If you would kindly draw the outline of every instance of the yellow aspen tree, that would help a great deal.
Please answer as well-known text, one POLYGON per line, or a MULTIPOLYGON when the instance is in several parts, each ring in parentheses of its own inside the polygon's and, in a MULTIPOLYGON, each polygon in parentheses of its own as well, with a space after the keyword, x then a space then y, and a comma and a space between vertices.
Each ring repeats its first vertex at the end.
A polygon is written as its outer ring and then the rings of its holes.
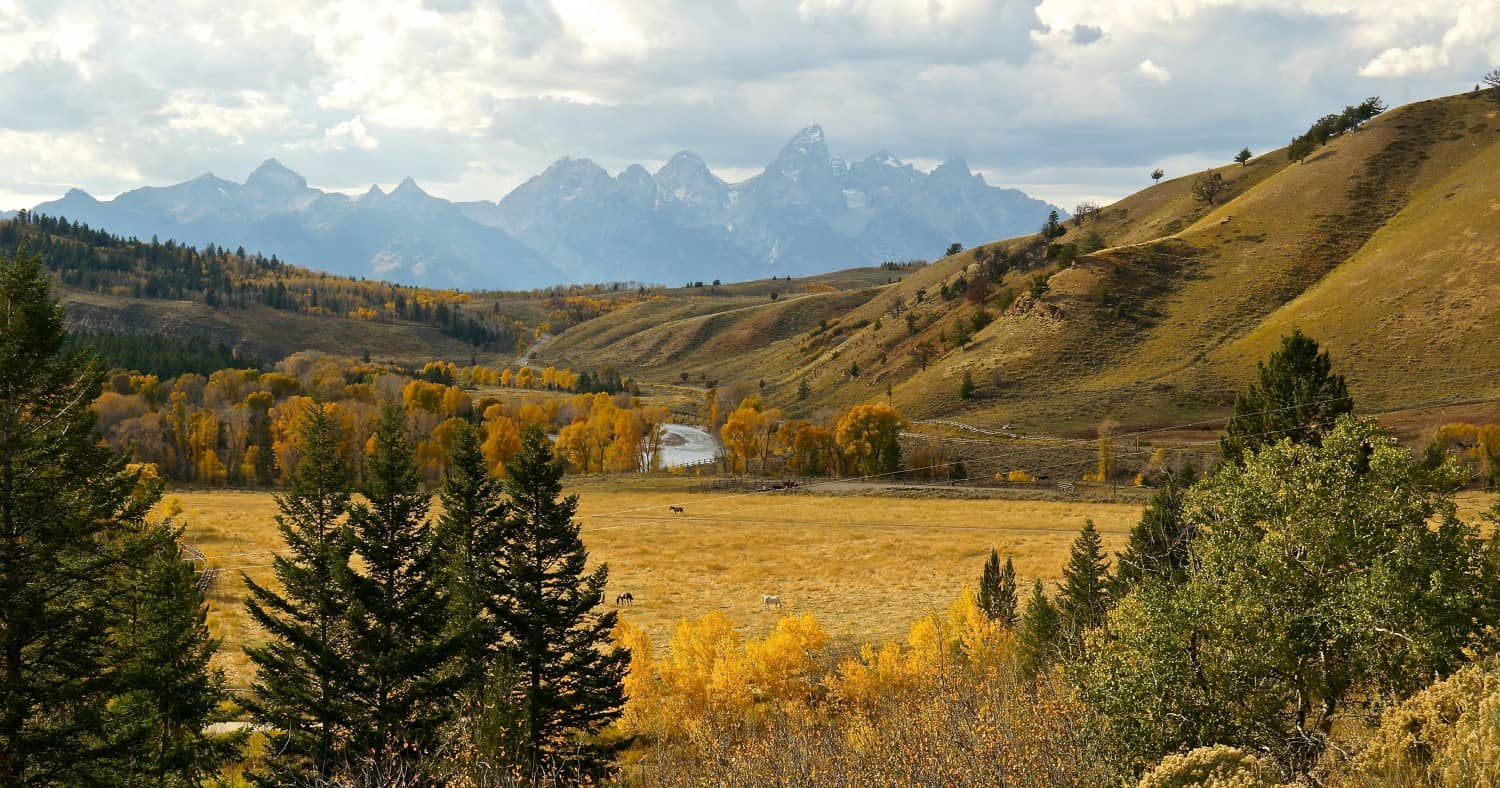
POLYGON ((506 415, 497 414, 492 418, 488 418, 485 423, 485 438, 481 447, 483 453, 491 474, 498 477, 504 476, 506 465, 519 453, 521 446, 521 427, 513 420, 506 415))

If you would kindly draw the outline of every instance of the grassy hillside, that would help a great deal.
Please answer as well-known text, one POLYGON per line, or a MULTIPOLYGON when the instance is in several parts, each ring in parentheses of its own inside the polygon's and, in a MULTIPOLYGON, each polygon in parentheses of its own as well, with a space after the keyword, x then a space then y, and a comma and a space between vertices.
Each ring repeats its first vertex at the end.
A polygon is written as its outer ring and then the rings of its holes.
POLYGON ((287 312, 256 305, 241 309, 217 309, 196 301, 136 298, 87 292, 59 286, 55 292, 68 311, 69 329, 86 334, 147 334, 202 341, 242 349, 247 355, 274 360, 307 349, 357 356, 368 352, 375 360, 417 365, 437 357, 467 364, 473 354, 483 363, 509 363, 515 353, 483 349, 442 333, 438 328, 409 321, 379 322, 287 312))
POLYGON ((764 280, 720 287, 678 289, 661 293, 660 297, 596 318, 566 331, 545 349, 546 362, 574 368, 597 368, 608 365, 662 382, 751 381, 766 380, 768 385, 786 385, 785 371, 799 364, 799 337, 841 334, 840 321, 912 272, 867 268, 793 280, 764 280))
MULTIPOLYGON (((1500 399, 1500 105, 1485 95, 1460 95, 1399 107, 1334 140, 1299 164, 1280 150, 1218 169, 1227 187, 1212 206, 1192 198, 1195 173, 1141 189, 1055 240, 1092 253, 1003 276, 978 302, 936 295, 974 278, 974 249, 945 259, 889 284, 775 302, 674 296, 644 312, 610 314, 564 333, 549 351, 571 359, 612 359, 624 372, 657 379, 763 380, 777 401, 810 413, 888 396, 906 413, 919 418, 952 417, 976 424, 1010 424, 1029 430, 1086 429, 1108 418, 1139 424, 1179 422, 1222 415, 1259 360, 1293 327, 1301 327, 1329 348, 1363 409, 1407 409, 1452 401, 1500 399), (994 319, 961 345, 954 342, 955 326, 983 309, 994 319), (965 371, 977 382, 977 397, 961 401, 957 391, 965 371), (793 406, 798 382, 806 379, 813 395, 793 406), (924 371, 917 350, 925 345, 935 350, 924 371)), ((991 243, 985 253, 1018 249, 1033 238, 991 243)))

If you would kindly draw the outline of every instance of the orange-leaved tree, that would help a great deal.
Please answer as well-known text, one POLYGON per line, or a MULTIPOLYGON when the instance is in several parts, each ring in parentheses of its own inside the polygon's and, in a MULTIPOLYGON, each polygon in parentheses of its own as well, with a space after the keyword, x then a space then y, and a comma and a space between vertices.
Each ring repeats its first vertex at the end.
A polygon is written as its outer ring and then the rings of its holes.
POLYGON ((856 470, 865 475, 879 475, 893 473, 900 470, 900 449, 898 438, 900 432, 908 422, 890 405, 877 403, 853 406, 839 421, 836 430, 836 441, 856 470))

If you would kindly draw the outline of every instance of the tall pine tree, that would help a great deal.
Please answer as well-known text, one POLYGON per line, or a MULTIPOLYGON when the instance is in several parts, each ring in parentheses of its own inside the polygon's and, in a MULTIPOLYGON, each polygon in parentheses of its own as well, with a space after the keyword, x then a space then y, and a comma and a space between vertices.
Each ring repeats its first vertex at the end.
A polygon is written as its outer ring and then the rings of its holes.
POLYGON ((1170 587, 1178 586, 1187 579, 1189 569, 1191 529, 1184 516, 1187 491, 1194 479, 1190 468, 1184 475, 1167 475, 1163 485, 1154 492, 1140 520, 1132 529, 1126 550, 1118 556, 1113 592, 1117 598, 1123 596, 1145 579, 1155 579, 1170 587))
POLYGON ((195 788, 214 776, 220 766, 237 756, 242 735, 210 736, 205 731, 207 724, 226 720, 218 706, 229 698, 221 671, 209 667, 218 644, 207 629, 207 613, 196 567, 181 558, 178 540, 181 530, 169 521, 157 524, 141 536, 148 547, 143 559, 121 574, 113 600, 119 619, 111 640, 110 663, 118 682, 117 697, 111 702, 109 739, 115 753, 114 763, 104 778, 110 785, 195 788))
POLYGON ((1014 628, 1017 622, 1017 591, 1014 567, 1012 561, 1008 556, 1003 569, 999 563, 998 551, 993 550, 983 570, 978 593, 978 604, 989 619, 1007 628, 1014 628))
POLYGON ((442 558, 442 582, 447 599, 449 636, 462 638, 463 644, 455 660, 454 671, 462 678, 459 690, 465 716, 473 720, 484 699, 500 638, 485 603, 497 595, 494 559, 503 544, 506 512, 501 483, 490 475, 477 428, 464 422, 454 434, 440 496, 443 510, 437 525, 437 540, 442 558))
POLYGON ((1328 353, 1320 350, 1318 343, 1298 330, 1283 338, 1281 348, 1257 366, 1257 380, 1237 396, 1221 444, 1221 454, 1228 462, 1243 463, 1246 454, 1266 445, 1289 439, 1294 443, 1318 445, 1323 435, 1333 427, 1338 416, 1352 412, 1353 406, 1344 378, 1332 372, 1332 363, 1328 353))
POLYGON ((994 620, 996 616, 996 607, 998 603, 1000 568, 998 551, 992 548, 991 554, 987 559, 982 571, 977 594, 977 604, 990 620, 994 620))
POLYGON ((127 471, 125 458, 98 442, 91 404, 101 391, 104 373, 90 357, 58 355, 65 339, 62 308, 52 299, 50 278, 40 267, 40 259, 19 249, 11 259, 0 261, 0 785, 80 784, 105 761, 105 708, 115 688, 114 675, 104 667, 114 610, 107 602, 115 574, 137 557, 120 545, 147 543, 119 538, 143 532, 146 514, 157 499, 155 495, 134 496, 136 474, 127 471))
POLYGON ((628 666, 629 652, 609 645, 616 618, 614 611, 596 611, 607 583, 607 565, 585 574, 587 555, 574 518, 577 496, 561 497, 563 468, 553 457, 551 444, 541 430, 533 427, 524 432, 521 451, 507 470, 508 519, 498 568, 504 587, 490 607, 506 643, 504 656, 517 678, 511 694, 524 716, 518 764, 533 776, 598 770, 607 764, 608 747, 577 747, 579 737, 595 733, 619 716, 624 702, 622 682, 628 666))
POLYGON ((408 780, 421 773, 436 749, 441 726, 452 716, 452 696, 460 681, 448 665, 462 641, 446 632, 446 611, 437 580, 439 565, 427 516, 431 497, 420 486, 421 477, 400 408, 387 404, 379 417, 361 491, 364 500, 352 506, 349 518, 350 545, 360 570, 344 565, 337 571, 336 582, 347 590, 348 682, 345 694, 350 714, 351 749, 368 762, 361 764, 367 775, 390 779, 399 774, 408 780))
POLYGON ((1091 519, 1087 519, 1083 528, 1071 547, 1069 559, 1063 570, 1064 577, 1058 603, 1064 641, 1073 654, 1081 653, 1084 634, 1089 630, 1102 626, 1108 611, 1110 578, 1107 559, 1097 530, 1091 519))
POLYGON ((1011 557, 1007 556, 1006 562, 999 575, 998 592, 996 596, 995 613, 991 618, 1007 628, 1014 628, 1018 621, 1018 611, 1017 582, 1014 566, 1011 557))
POLYGON ((349 568, 350 548, 343 527, 350 503, 351 471, 339 454, 340 435, 333 421, 320 406, 311 403, 303 414, 298 447, 302 457, 291 473, 289 491, 277 497, 277 526, 290 554, 276 556, 272 564, 281 590, 266 588, 245 577, 250 594, 246 609, 268 635, 268 643, 245 650, 259 669, 252 696, 244 701, 258 723, 272 730, 267 749, 267 774, 259 775, 260 781, 271 785, 315 781, 332 775, 348 761, 348 707, 342 691, 349 685, 347 660, 348 642, 344 619, 348 603, 337 582, 349 568))
POLYGON ((1016 640, 1017 662, 1023 675, 1036 676, 1045 670, 1057 657, 1060 634, 1060 622, 1056 607, 1048 597, 1041 581, 1036 580, 1020 623, 1016 640))

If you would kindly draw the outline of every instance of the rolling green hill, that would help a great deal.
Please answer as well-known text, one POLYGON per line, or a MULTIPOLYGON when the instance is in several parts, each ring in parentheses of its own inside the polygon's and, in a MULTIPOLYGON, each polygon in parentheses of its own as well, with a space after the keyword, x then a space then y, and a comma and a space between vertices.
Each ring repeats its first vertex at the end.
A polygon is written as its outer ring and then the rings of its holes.
MULTIPOLYGON (((915 418, 956 417, 970 423, 1084 430, 1106 418, 1139 424, 1179 422, 1223 415, 1233 396, 1283 334, 1299 326, 1330 350, 1363 409, 1409 409, 1460 398, 1478 401, 1500 398, 1500 104, 1486 94, 1466 94, 1394 108, 1294 164, 1283 149, 1218 169, 1227 187, 1211 207, 1192 198, 1196 173, 1144 188, 1054 241, 1094 252, 1003 275, 978 302, 939 296, 975 278, 975 249, 963 252, 889 282, 769 298, 672 292, 663 300, 613 312, 564 332, 547 350, 558 364, 587 367, 606 362, 647 380, 761 381, 777 402, 810 414, 887 396, 915 418), (955 326, 982 309, 994 318, 960 346, 955 326), (965 371, 977 383, 977 397, 962 401, 957 393, 965 371), (925 343, 935 351, 924 371, 917 350, 925 343), (796 403, 795 390, 806 379, 812 394, 796 403)), ((979 253, 1013 252, 1036 242, 1032 237, 996 242, 979 253)))

